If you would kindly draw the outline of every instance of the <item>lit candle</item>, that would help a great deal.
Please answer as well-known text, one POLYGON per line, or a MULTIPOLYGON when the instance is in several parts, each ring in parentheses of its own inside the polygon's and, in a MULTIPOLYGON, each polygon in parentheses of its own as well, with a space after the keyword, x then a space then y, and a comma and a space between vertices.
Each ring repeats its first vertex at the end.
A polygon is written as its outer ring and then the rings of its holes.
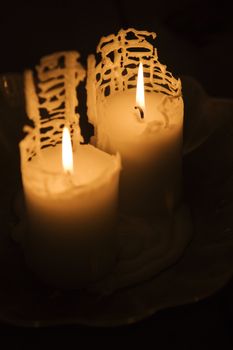
MULTIPOLYGON (((38 128, 38 122, 44 119, 35 118, 35 128, 29 129, 28 135, 20 142, 21 164, 21 172, 29 223, 29 229, 22 242, 27 262, 40 277, 48 283, 58 287, 69 288, 84 287, 103 276, 111 270, 116 261, 115 224, 117 207, 120 160, 118 155, 112 156, 90 145, 80 145, 79 139, 74 136, 80 134, 78 125, 73 123, 73 149, 68 126, 73 118, 59 115, 55 125, 66 124, 62 131, 62 145, 60 141, 60 131, 51 130, 54 120, 46 119, 46 128, 50 134, 40 134, 42 127, 38 128), (39 146, 34 146, 40 141, 39 146)), ((31 112, 38 110, 38 103, 31 72, 27 72, 25 82, 28 114, 32 117, 31 112)), ((51 72, 46 71, 49 77, 51 99, 51 72)), ((56 78, 53 83, 54 87, 53 95, 57 88, 56 78)), ((71 74, 69 69, 62 72, 71 74)), ((69 90, 68 96, 73 93, 69 90)), ((73 73, 77 75, 75 68, 73 73)), ((61 72, 55 74, 60 76, 61 72)))
POLYGON ((97 147, 110 153, 118 151, 121 153, 123 170, 121 175, 120 188, 121 208, 125 211, 139 215, 171 211, 179 201, 181 193, 181 168, 183 117, 183 101, 181 95, 181 86, 180 81, 175 79, 157 59, 157 52, 147 39, 156 34, 130 29, 126 31, 122 30, 115 36, 103 37, 98 46, 97 51, 102 54, 102 60, 96 67, 95 58, 91 55, 88 60, 88 79, 87 83, 89 120, 95 125, 95 140, 97 147))

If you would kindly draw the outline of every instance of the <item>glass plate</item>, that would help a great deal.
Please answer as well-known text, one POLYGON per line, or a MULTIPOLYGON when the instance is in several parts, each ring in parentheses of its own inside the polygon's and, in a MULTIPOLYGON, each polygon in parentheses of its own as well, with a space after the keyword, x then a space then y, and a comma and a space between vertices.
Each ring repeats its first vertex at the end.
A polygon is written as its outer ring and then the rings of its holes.
POLYGON ((222 287, 231 279, 233 272, 233 127, 232 119, 233 111, 233 100, 214 99, 207 96, 197 81, 189 77, 182 78, 185 107, 184 136, 184 188, 185 198, 191 210, 194 233, 192 240, 179 261, 151 279, 132 287, 120 290, 109 296, 98 296, 79 291, 71 291, 63 292, 46 287, 33 278, 25 265, 21 250, 9 237, 12 219, 12 205, 14 196, 21 184, 19 166, 18 143, 23 136, 22 127, 27 122, 24 110, 22 76, 18 74, 6 74, 0 76, 0 139, 1 173, 0 191, 1 195, 0 208, 0 278, 1 282, 0 293, 0 321, 22 326, 45 326, 61 324, 78 324, 94 326, 113 326, 134 323, 162 309, 188 303, 195 302, 214 293, 222 287))

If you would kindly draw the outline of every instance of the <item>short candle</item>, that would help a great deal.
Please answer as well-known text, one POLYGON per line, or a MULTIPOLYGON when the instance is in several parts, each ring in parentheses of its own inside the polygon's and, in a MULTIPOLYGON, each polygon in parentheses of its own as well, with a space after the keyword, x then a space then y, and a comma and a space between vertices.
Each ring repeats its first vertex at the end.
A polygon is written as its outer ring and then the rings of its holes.
MULTIPOLYGON (((79 135, 80 135, 79 127, 75 120, 60 111, 55 122, 53 118, 46 119, 46 128, 50 134, 40 135, 42 118, 35 114, 39 106, 32 73, 28 71, 25 75, 26 96, 28 114, 35 122, 35 128, 29 129, 29 133, 20 143, 22 179, 29 221, 29 229, 23 241, 24 252, 27 260, 32 269, 46 282, 55 286, 65 288, 82 288, 102 277, 112 269, 116 261, 115 226, 117 211, 118 189, 120 166, 120 155, 110 155, 88 144, 80 145, 79 135), (68 126, 72 126, 73 140, 73 145, 71 145, 70 131, 68 126), (63 130, 63 140, 60 139, 63 130)), ((77 60, 77 54, 67 52, 47 57, 41 62, 39 78, 43 70, 47 74, 44 83, 50 83, 50 95, 57 96, 57 81, 55 77, 51 82, 51 76, 71 74, 77 78, 77 66, 67 67, 57 71, 62 56, 68 62, 73 61, 73 65, 77 60)), ((74 105, 69 104, 69 109, 73 110, 78 102, 74 100, 74 105)), ((72 91, 68 91, 69 96, 76 91, 71 85, 72 91)), ((62 95, 65 103, 67 97, 62 95)), ((74 86, 78 85, 76 80, 74 86)), ((45 106, 49 106, 48 102, 45 106)))

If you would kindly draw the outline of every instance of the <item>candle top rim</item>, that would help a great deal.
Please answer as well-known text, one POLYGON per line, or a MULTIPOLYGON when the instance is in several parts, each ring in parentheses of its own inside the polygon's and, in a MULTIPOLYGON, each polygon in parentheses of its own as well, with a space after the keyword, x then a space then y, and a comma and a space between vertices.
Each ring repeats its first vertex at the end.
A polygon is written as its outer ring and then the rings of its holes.
MULTIPOLYGON (((91 158, 96 159, 96 155, 101 158, 102 164, 104 162, 106 166, 103 166, 101 171, 99 171, 97 176, 92 178, 91 181, 84 183, 77 183, 77 179, 75 182, 75 173, 74 176, 65 173, 61 170, 56 172, 48 171, 39 165, 34 166, 32 162, 28 161, 26 163, 21 163, 21 169, 24 186, 30 188, 32 192, 42 197, 48 196, 55 197, 61 194, 66 197, 72 197, 79 193, 79 195, 86 193, 102 186, 112 178, 121 168, 121 158, 119 153, 113 154, 109 154, 89 144, 79 145, 79 150, 76 152, 92 153, 91 158), (57 181, 62 181, 63 187, 60 191, 50 191, 50 187, 45 190, 46 186, 53 184, 57 181)), ((27 140, 25 139, 21 141, 21 145, 27 140)), ((80 167, 76 171, 82 171, 80 163, 80 167)), ((61 146, 59 143, 59 149, 61 146)))

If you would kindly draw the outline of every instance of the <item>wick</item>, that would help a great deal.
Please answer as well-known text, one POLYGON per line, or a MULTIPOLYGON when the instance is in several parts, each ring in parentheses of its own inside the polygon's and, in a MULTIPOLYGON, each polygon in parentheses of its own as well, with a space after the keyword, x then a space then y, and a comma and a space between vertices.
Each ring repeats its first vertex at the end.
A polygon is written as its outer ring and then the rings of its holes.
POLYGON ((71 178, 73 173, 71 172, 73 171, 67 170, 66 169, 65 174, 67 177, 67 178, 71 178))
POLYGON ((71 186, 73 186, 73 176, 71 175, 73 175, 71 171, 69 170, 65 172, 65 175, 67 183, 71 186))
POLYGON ((134 108, 139 110, 141 119, 144 119, 144 113, 143 109, 139 106, 135 106, 134 108))

